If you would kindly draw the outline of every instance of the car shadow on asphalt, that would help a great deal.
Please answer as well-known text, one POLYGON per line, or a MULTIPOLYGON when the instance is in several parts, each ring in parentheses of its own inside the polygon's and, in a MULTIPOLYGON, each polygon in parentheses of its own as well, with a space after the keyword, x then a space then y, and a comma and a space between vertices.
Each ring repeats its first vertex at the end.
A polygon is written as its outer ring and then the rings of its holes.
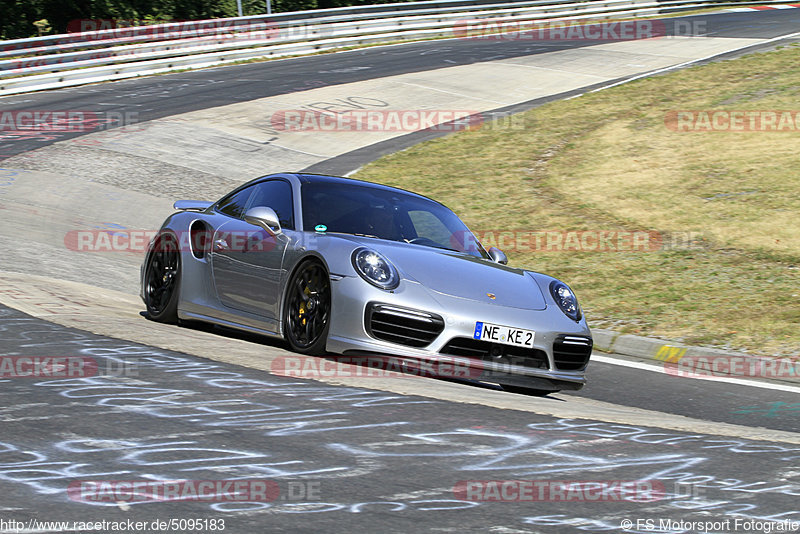
MULTIPOLYGON (((376 354, 372 355, 367 354, 356 357, 337 355, 306 356, 291 351, 288 344, 285 340, 280 339, 201 321, 191 320, 179 320, 177 327, 206 332, 224 337, 285 350, 290 355, 296 355, 303 358, 318 358, 338 363, 345 357, 348 365, 355 365, 365 368, 365 374, 385 366, 387 355, 376 354)), ((390 373, 401 373, 410 377, 427 379, 459 384, 486 390, 500 391, 510 395, 532 396, 540 397, 543 395, 534 395, 516 391, 515 392, 505 391, 500 385, 483 381, 435 375, 423 371, 424 375, 420 376, 420 367, 393 367, 390 373)), ((548 399, 566 402, 566 399, 546 395, 548 399)), ((140 315, 148 320, 152 320, 145 311, 140 311, 140 315)))

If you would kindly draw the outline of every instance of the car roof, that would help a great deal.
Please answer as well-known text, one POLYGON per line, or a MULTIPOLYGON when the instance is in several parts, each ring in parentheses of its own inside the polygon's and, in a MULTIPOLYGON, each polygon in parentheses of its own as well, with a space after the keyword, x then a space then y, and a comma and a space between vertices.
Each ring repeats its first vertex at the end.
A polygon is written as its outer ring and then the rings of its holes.
POLYGON ((432 198, 410 191, 404 189, 380 184, 363 180, 326 175, 303 173, 277 173, 266 175, 249 181, 230 191, 221 199, 216 201, 216 205, 219 201, 251 185, 271 179, 280 178, 294 177, 299 181, 301 185, 307 183, 329 183, 333 184, 338 183, 344 185, 355 185, 379 189, 386 191, 400 192, 436 203, 448 209, 446 205, 432 198))
POLYGON ((306 183, 339 183, 343 185, 356 185, 374 188, 389 191, 399 192, 431 201, 444 206, 441 202, 435 200, 423 195, 404 189, 363 180, 325 175, 299 173, 294 175, 300 180, 301 184, 306 183))
POLYGON ((417 196, 423 196, 413 192, 399 188, 375 183, 363 180, 325 175, 311 174, 297 174, 298 179, 303 183, 337 183, 345 185, 356 185, 370 187, 390 191, 397 191, 417 196))

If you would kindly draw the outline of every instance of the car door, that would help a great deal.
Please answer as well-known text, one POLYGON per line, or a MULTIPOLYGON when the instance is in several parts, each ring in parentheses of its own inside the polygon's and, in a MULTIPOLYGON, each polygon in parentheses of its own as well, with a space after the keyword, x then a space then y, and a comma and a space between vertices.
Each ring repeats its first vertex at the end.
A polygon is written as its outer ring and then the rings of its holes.
POLYGON ((247 210, 260 206, 272 208, 278 215, 282 228, 294 230, 294 221, 291 186, 286 180, 274 179, 253 185, 248 195, 243 189, 239 198, 231 198, 229 204, 219 203, 220 212, 230 216, 230 220, 217 228, 214 234, 212 245, 212 269, 216 290, 221 302, 228 307, 258 315, 270 320, 277 320, 279 315, 280 287, 283 270, 283 259, 288 240, 282 231, 275 234, 261 227, 247 223, 243 218, 247 210))

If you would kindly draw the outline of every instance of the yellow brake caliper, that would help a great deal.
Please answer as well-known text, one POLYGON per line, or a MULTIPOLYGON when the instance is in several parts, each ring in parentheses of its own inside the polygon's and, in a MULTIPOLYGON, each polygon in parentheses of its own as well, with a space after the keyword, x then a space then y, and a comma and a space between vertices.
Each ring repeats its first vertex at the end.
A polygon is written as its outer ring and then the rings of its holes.
MULTIPOLYGON (((302 302, 299 307, 298 319, 300 319, 303 326, 305 325, 307 320, 304 316, 306 312, 305 303, 306 302, 302 302)), ((307 285, 304 289, 304 294, 308 297, 311 293, 310 289, 307 285)))

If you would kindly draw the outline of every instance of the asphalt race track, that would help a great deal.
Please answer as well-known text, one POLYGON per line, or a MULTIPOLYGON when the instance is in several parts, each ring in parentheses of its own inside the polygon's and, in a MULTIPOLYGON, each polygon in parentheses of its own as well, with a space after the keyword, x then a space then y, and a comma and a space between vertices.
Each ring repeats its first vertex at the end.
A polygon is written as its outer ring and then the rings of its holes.
MULTIPOLYGON (((281 343, 221 330, 160 325, 143 319, 136 284, 140 255, 127 252, 102 255, 68 249, 64 236, 70 229, 154 228, 178 196, 214 199, 244 179, 271 172, 306 168, 342 175, 379 156, 441 133, 406 132, 320 141, 259 129, 275 110, 332 103, 382 101, 401 109, 420 95, 441 94, 439 105, 485 112, 514 111, 672 66, 772 47, 800 27, 800 8, 684 17, 686 27, 700 20, 703 37, 664 44, 453 40, 416 43, 212 69, 2 98, 0 111, 75 110, 135 118, 127 127, 28 137, 1 136, 0 203, 4 231, 0 233, 0 355, 5 357, 70 358, 91 363, 97 371, 87 378, 0 377, 0 532, 84 532, 92 527, 32 523, 38 521, 141 521, 146 532, 353 532, 731 532, 800 531, 800 389, 796 381, 736 383, 673 377, 657 363, 600 354, 590 365, 585 390, 536 398, 506 393, 492 386, 415 377, 341 377, 306 380, 275 374, 275 362, 289 354, 281 343), (81 482, 96 481, 259 481, 271 488, 270 498, 169 499, 131 502, 121 495, 81 492, 81 482), (464 492, 466 481, 535 481, 548 490, 536 499, 478 491, 464 492), (611 487, 605 494, 558 493, 555 484, 579 481, 611 487), (615 486, 646 480, 651 486, 622 497, 615 486)), ((107 524, 93 531, 112 532, 117 528, 107 524)))
POLYGON ((623 520, 725 518, 738 511, 744 516, 775 520, 796 517, 796 464, 800 444, 756 441, 579 419, 557 418, 519 411, 277 377, 263 372, 77 331, 4 309, 0 315, 3 350, 22 356, 60 355, 95 359, 101 372, 94 378, 58 380, 16 379, 3 383, 3 437, 0 470, 3 487, 3 517, 68 521, 144 521, 200 518, 225 520, 225 532, 293 531, 362 532, 570 532, 580 525, 582 531, 616 531, 623 520), (119 502, 91 494, 69 498, 65 489, 76 480, 185 480, 265 479, 276 482, 281 494, 271 502, 119 502), (462 480, 608 481, 659 480, 661 492, 644 503, 606 499, 596 502, 481 502, 460 500, 453 490, 462 480))

